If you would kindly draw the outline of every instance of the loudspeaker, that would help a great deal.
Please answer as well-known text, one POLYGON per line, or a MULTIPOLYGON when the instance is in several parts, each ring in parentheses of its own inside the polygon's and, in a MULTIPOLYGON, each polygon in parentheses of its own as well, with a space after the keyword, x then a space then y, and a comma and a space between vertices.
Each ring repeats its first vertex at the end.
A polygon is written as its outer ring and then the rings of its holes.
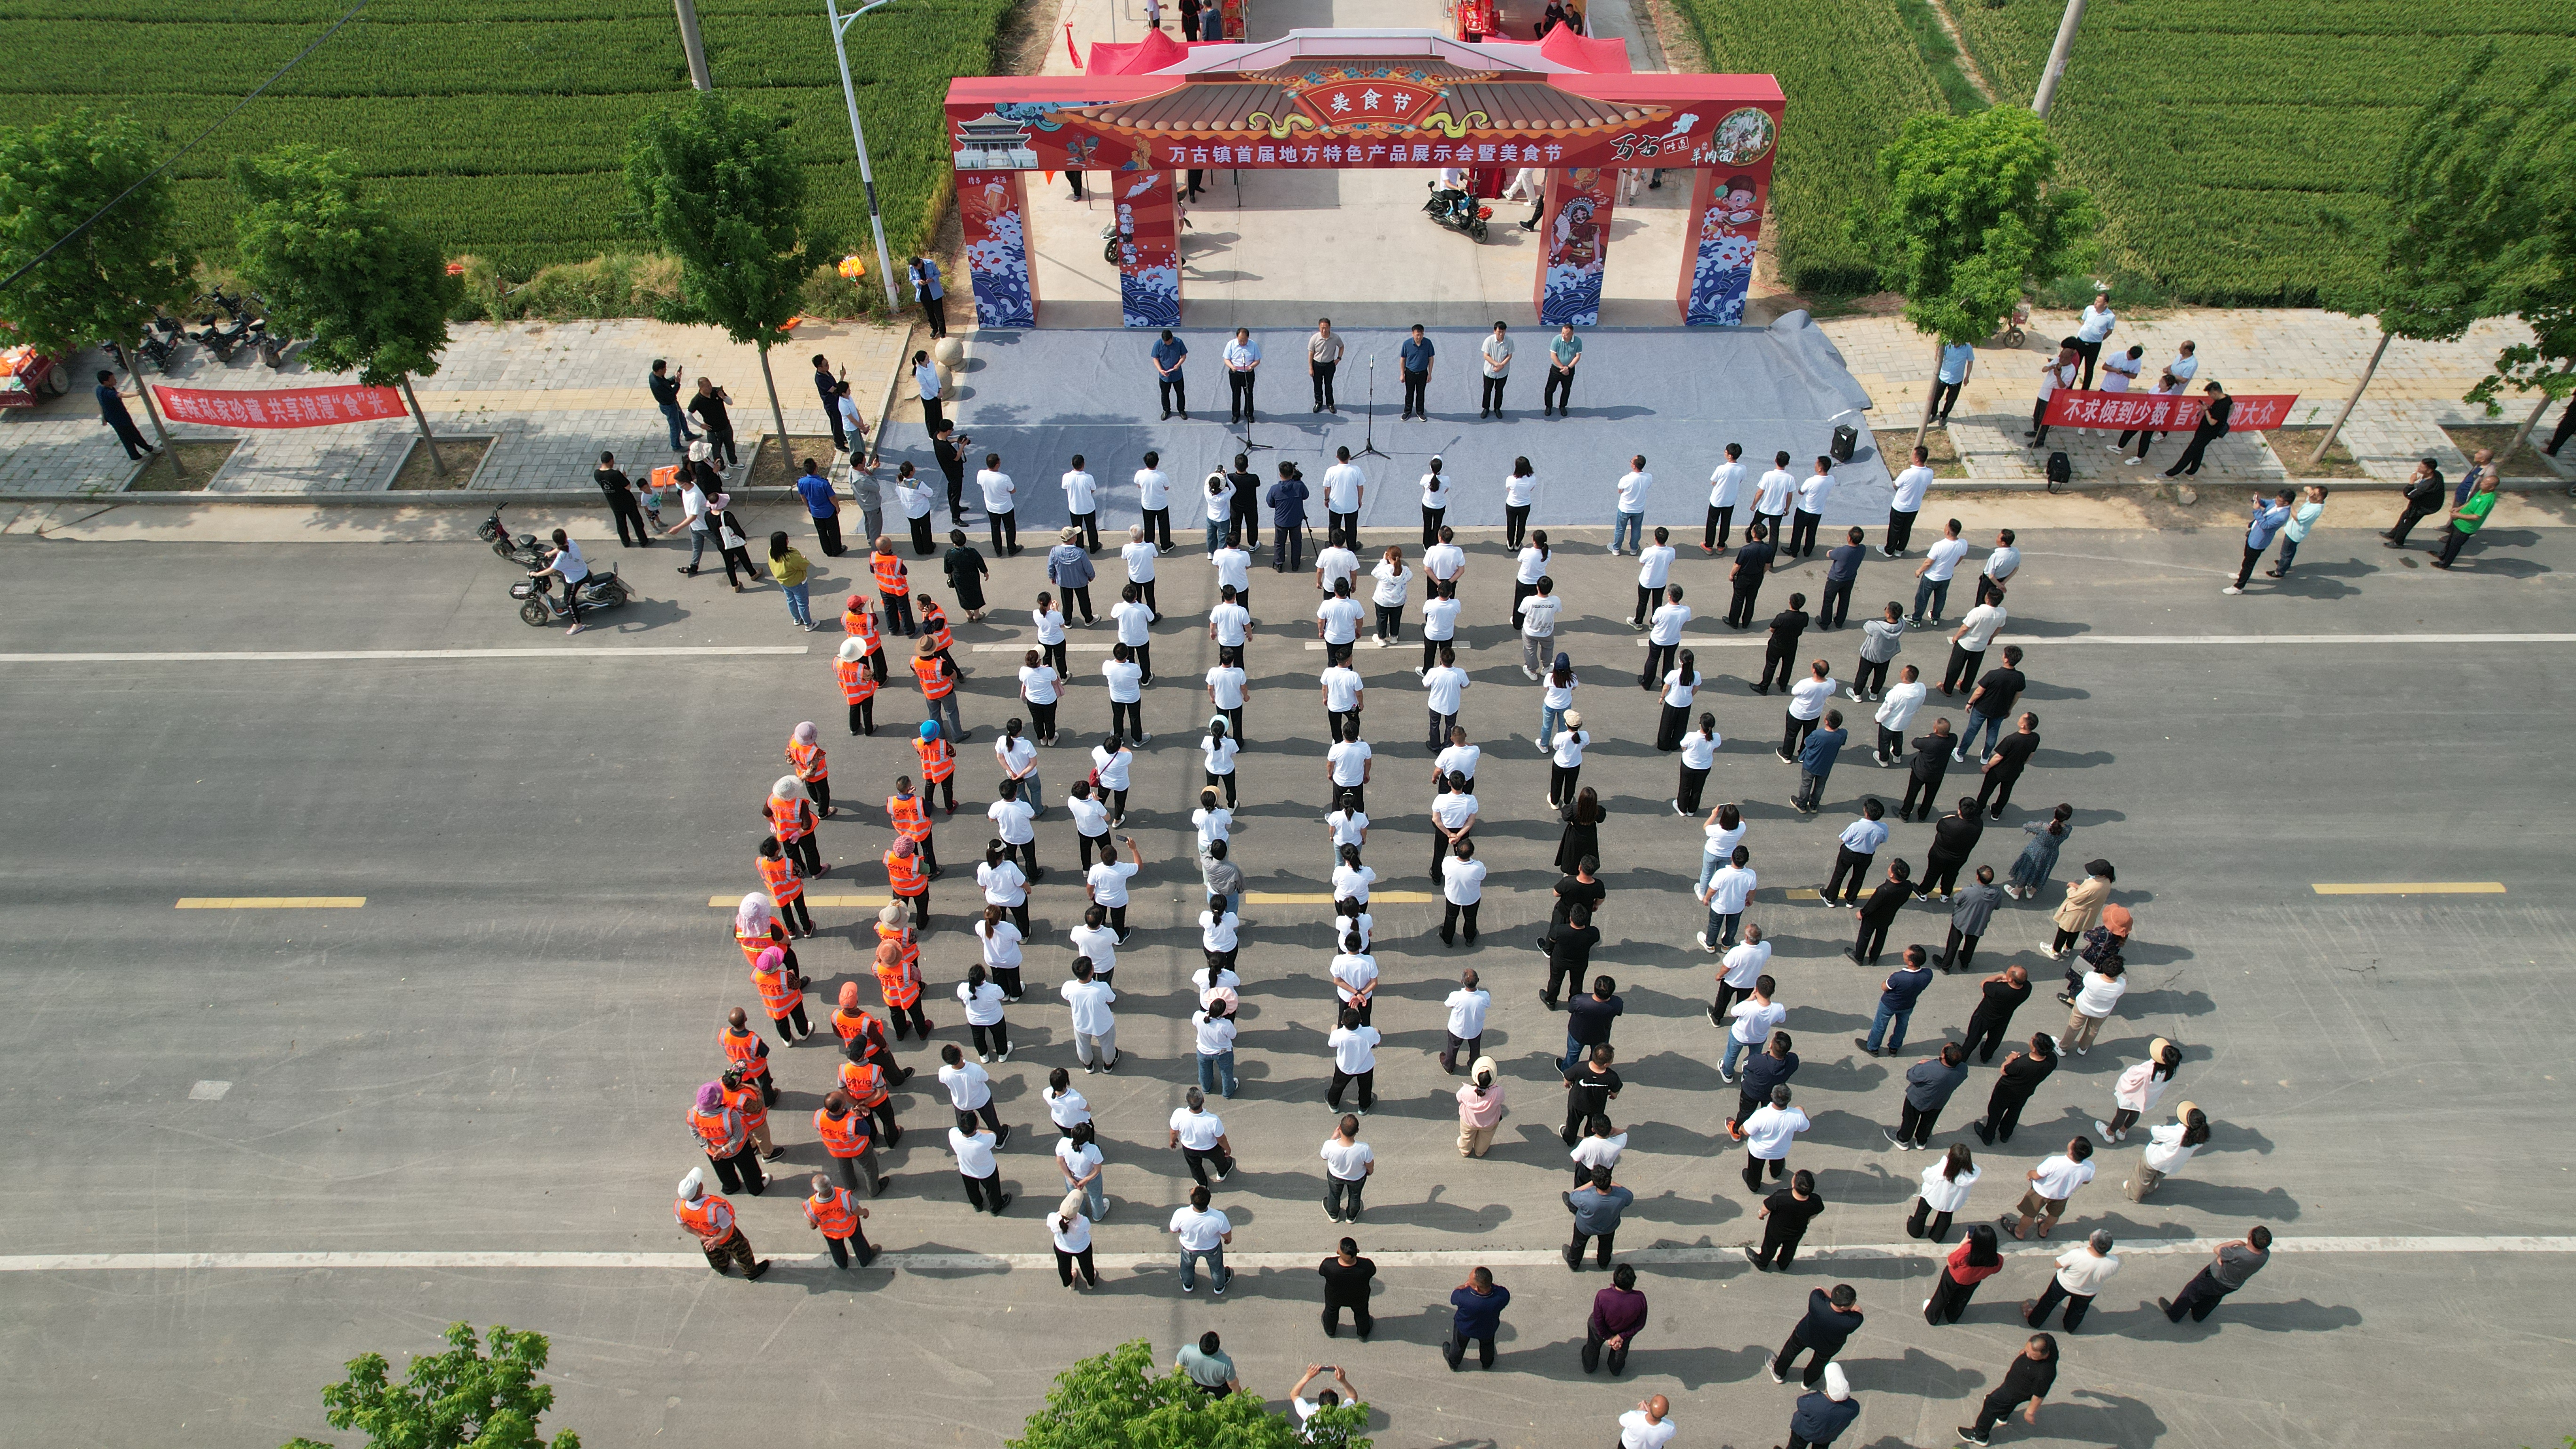
POLYGON ((1856 430, 1848 425, 1839 425, 1834 429, 1830 450, 1831 457, 1839 462, 1851 461, 1855 453, 1858 435, 1856 430))

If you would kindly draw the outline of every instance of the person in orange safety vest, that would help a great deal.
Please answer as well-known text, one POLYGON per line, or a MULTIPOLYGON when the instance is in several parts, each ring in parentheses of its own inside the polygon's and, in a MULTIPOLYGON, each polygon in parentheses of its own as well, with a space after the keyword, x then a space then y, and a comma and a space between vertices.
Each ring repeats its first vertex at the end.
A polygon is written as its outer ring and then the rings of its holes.
POLYGON ((803 1004, 803 978, 790 976, 785 967, 782 953, 774 949, 764 953, 751 975, 783 1044, 791 1046, 812 1033, 803 1004))
POLYGON ((725 1105, 723 1086, 718 1082, 707 1082, 698 1089, 693 1107, 685 1116, 726 1191, 746 1191, 756 1196, 765 1191, 766 1179, 751 1151, 748 1130, 739 1112, 725 1105))
POLYGON ((698 1241, 711 1269, 721 1275, 729 1275, 733 1265, 740 1264, 746 1279, 758 1279, 771 1269, 769 1260, 757 1259, 746 1237, 740 1232, 732 1205, 726 1198, 705 1192, 703 1171, 694 1167, 679 1183, 674 1209, 675 1221, 698 1241))
POLYGON ((888 679, 888 669, 882 645, 882 633, 872 605, 863 594, 851 594, 848 599, 843 618, 846 634, 861 641, 863 654, 868 660, 873 678, 881 685, 888 679))
POLYGON ((895 551, 891 538, 881 535, 875 541, 869 565, 878 591, 883 624, 887 631, 908 637, 916 633, 909 606, 910 593, 907 568, 895 551))
POLYGON ((845 1060, 838 1069, 839 1087, 855 1107, 874 1116, 879 1126, 878 1139, 889 1147, 898 1145, 903 1134, 895 1118, 891 1097, 894 1080, 885 1068, 866 1056, 861 1042, 851 1042, 844 1047, 845 1060))
POLYGON ((960 672, 953 661, 933 648, 933 640, 922 639, 910 664, 924 700, 925 719, 942 721, 951 744, 963 742, 969 737, 962 723, 956 687, 960 672))
POLYGON ((759 1082, 746 1083, 739 1068, 728 1068, 719 1078, 725 1104, 742 1117, 752 1149, 766 1162, 785 1156, 785 1149, 775 1146, 771 1139, 768 1120, 768 1107, 759 1082))
POLYGON ((791 936, 809 938, 816 934, 810 913, 804 902, 804 873, 801 865, 775 837, 761 840, 755 859, 755 866, 778 913, 788 924, 791 936))
POLYGON ((906 907, 916 920, 926 924, 929 918, 927 898, 930 877, 920 864, 918 849, 912 841, 898 838, 882 857, 895 903, 906 907))
POLYGON ((952 652, 954 641, 947 614, 932 595, 924 591, 915 595, 915 606, 919 614, 921 635, 933 654, 945 661, 954 669, 956 665, 952 652))
POLYGON ((911 1070, 899 1067, 894 1060, 885 1027, 860 1005, 859 986, 855 981, 844 981, 840 988, 832 1025, 845 1050, 855 1041, 862 1044, 858 1059, 875 1061, 889 1072, 892 1084, 899 1085, 913 1074, 911 1070))
POLYGON ((758 1086, 765 1104, 775 1104, 779 1095, 768 1061, 768 1049, 765 1043, 748 1025, 747 1012, 736 1006, 729 1011, 726 1025, 719 1031, 719 1044, 732 1069, 739 1071, 744 1082, 758 1086))
POLYGON ((853 637, 844 640, 837 654, 835 669, 848 709, 849 732, 854 736, 874 734, 873 701, 881 682, 869 671, 861 639, 853 637))
POLYGON ((934 794, 944 793, 946 814, 953 818, 957 808, 954 780, 957 758, 953 740, 935 720, 925 720, 918 729, 913 744, 921 769, 922 795, 926 804, 934 794))
POLYGON ((898 776, 895 783, 895 793, 887 798, 886 806, 891 826, 898 838, 914 842, 932 880, 944 873, 936 860, 926 795, 915 795, 911 776, 898 776))
POLYGON ((859 1222, 870 1214, 868 1209, 855 1203, 849 1188, 832 1186, 825 1177, 818 1173, 811 1179, 811 1194, 803 1206, 807 1220, 822 1233, 836 1265, 845 1270, 850 1268, 854 1248, 858 1267, 868 1267, 882 1251, 868 1243, 859 1222))
POLYGON ((796 958, 790 943, 791 935, 786 925, 776 919, 773 903, 764 889, 746 893, 739 904, 734 921, 734 938, 747 966, 756 968, 760 954, 774 947, 782 951, 791 976, 797 972, 796 958))
POLYGON ((809 795, 823 818, 830 820, 836 813, 832 805, 827 758, 819 742, 817 726, 809 720, 796 726, 785 749, 785 756, 797 778, 806 785, 809 795))
POLYGON ((830 1169, 853 1191, 865 1190, 871 1198, 882 1195, 887 1179, 879 1172, 875 1150, 875 1131, 868 1109, 859 1106, 845 1090, 829 1091, 815 1114, 814 1123, 819 1138, 825 1146, 830 1169))
MULTIPOLYGON (((905 1039, 908 1025, 926 1040, 934 1029, 920 1005, 922 982, 917 963, 917 948, 900 935, 887 935, 887 926, 879 925, 880 942, 874 956, 873 968, 898 1041, 905 1039)), ((890 912, 901 908, 888 906, 890 912)))
POLYGON ((792 774, 778 777, 761 808, 761 815, 769 824, 771 834, 799 860, 808 879, 817 879, 828 874, 828 868, 821 861, 815 835, 819 817, 803 781, 792 774))

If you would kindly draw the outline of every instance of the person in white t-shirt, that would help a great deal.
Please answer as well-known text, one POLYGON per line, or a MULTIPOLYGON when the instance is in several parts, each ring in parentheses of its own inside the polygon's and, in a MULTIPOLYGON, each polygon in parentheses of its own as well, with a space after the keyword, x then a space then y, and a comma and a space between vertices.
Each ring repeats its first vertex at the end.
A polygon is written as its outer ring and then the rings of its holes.
POLYGON ((1008 474, 999 471, 1000 457, 998 453, 987 453, 975 480, 983 498, 988 517, 994 556, 996 560, 1017 555, 1021 550, 1016 541, 1015 483, 1008 474))
POLYGON ((1339 1406, 1358 1408, 1363 1406, 1340 1366, 1308 1365, 1304 1375, 1291 1390, 1291 1405, 1301 1438, 1312 1439, 1306 1428, 1307 1421, 1321 1409, 1339 1406), (1324 1390, 1311 1400, 1303 1396, 1308 1384, 1329 1371, 1337 1388, 1324 1390))
POLYGON ((1379 1030, 1362 1022, 1358 1010, 1346 1007, 1340 1012, 1339 1023, 1328 1035, 1328 1047, 1335 1058, 1327 1103, 1338 1112, 1344 1093, 1356 1086, 1356 1108, 1359 1115, 1367 1115, 1377 1100, 1374 1086, 1375 1048, 1382 1039, 1379 1030))
POLYGON ((1098 523, 1097 480, 1085 470, 1083 455, 1075 454, 1060 481, 1067 502, 1069 526, 1082 529, 1085 553, 1097 555, 1101 545, 1098 523))
POLYGON ((1551 758, 1549 806, 1560 809, 1573 802, 1578 792, 1584 750, 1592 741, 1592 734, 1583 727, 1583 715, 1578 711, 1566 710, 1562 718, 1562 725, 1547 742, 1551 758))
POLYGON ((1669 530, 1659 526, 1654 530, 1654 542, 1639 553, 1640 567, 1637 579, 1637 599, 1631 625, 1633 632, 1643 632, 1649 613, 1660 598, 1669 580, 1670 568, 1677 552, 1669 544, 1669 530))
POLYGON ((1160 552, 1149 538, 1147 528, 1142 524, 1131 526, 1128 541, 1120 550, 1131 583, 1137 586, 1141 598, 1151 613, 1151 621, 1159 622, 1161 618, 1156 591, 1156 560, 1160 552))
POLYGON ((1753 506, 1757 520, 1765 525, 1769 536, 1776 546, 1784 545, 1786 537, 1786 519, 1795 489, 1795 478, 1788 470, 1790 456, 1784 449, 1775 453, 1775 467, 1758 478, 1753 506))
POLYGON ((1113 646, 1111 656, 1100 665, 1100 672, 1106 684, 1111 711, 1110 730, 1140 743, 1150 743, 1151 736, 1143 728, 1141 707, 1144 672, 1131 646, 1121 643, 1113 646))
POLYGON ((1443 473, 1444 461, 1437 456, 1429 460, 1427 471, 1420 481, 1420 504, 1422 523, 1422 546, 1427 549, 1437 542, 1438 533, 1455 490, 1451 480, 1443 473))
POLYGON ((1150 686, 1153 681, 1150 625, 1157 617, 1152 607, 1142 598, 1144 586, 1131 582, 1122 589, 1119 602, 1111 606, 1108 612, 1116 628, 1118 642, 1133 649, 1140 671, 1140 684, 1150 686))
POLYGON ((1529 516, 1541 486, 1529 459, 1522 455, 1515 458, 1511 473, 1504 480, 1504 505, 1507 549, 1517 551, 1522 547, 1529 516))
POLYGON ((1375 648, 1392 647, 1399 642, 1403 607, 1407 600, 1414 572, 1405 564, 1400 548, 1389 546, 1371 573, 1375 581, 1372 598, 1375 614, 1375 648))
POLYGON ((1722 742, 1712 712, 1701 711, 1696 726, 1683 732, 1677 744, 1680 760, 1676 795, 1669 803, 1676 814, 1686 818, 1697 814, 1708 775, 1713 768, 1715 755, 1722 742))
POLYGON ((1169 554, 1173 549, 1169 509, 1170 478, 1159 469, 1159 452, 1149 451, 1142 456, 1142 465, 1133 476, 1144 527, 1155 543, 1158 554, 1169 554))
POLYGON ((1928 448, 1918 446, 1913 451, 1911 465, 1897 474, 1894 480, 1886 535, 1880 550, 1884 558, 1900 557, 1905 551, 1914 523, 1935 475, 1928 463, 1928 448))
POLYGON ((1457 599, 1457 583, 1433 581, 1428 585, 1422 612, 1423 660, 1415 671, 1418 677, 1426 675, 1435 663, 1439 649, 1454 642, 1456 635, 1456 625, 1462 606, 1457 599))
POLYGON ((1669 1414, 1669 1405, 1664 1395, 1655 1395, 1640 1402, 1636 1409, 1623 1413, 1619 1419, 1620 1436, 1619 1449, 1666 1449, 1678 1431, 1669 1414))
POLYGON ((1461 972, 1460 986, 1446 997, 1443 1004, 1447 1014, 1444 1048, 1439 1056, 1444 1074, 1457 1075, 1461 1060, 1471 1062, 1481 1055, 1481 1041, 1491 1002, 1491 993, 1480 986, 1478 973, 1471 969, 1461 972))
POLYGON ((1473 684, 1466 671, 1457 666, 1454 647, 1444 643, 1440 648, 1437 666, 1422 674, 1423 685, 1427 692, 1428 730, 1425 747, 1437 755, 1458 723, 1463 692, 1473 684))
POLYGON ((1327 716, 1328 736, 1337 740, 1346 735, 1357 737, 1360 712, 1364 706, 1363 677, 1347 663, 1328 664, 1319 677, 1320 694, 1327 716))
POLYGON ((1653 482, 1653 475, 1646 471, 1646 458, 1641 454, 1632 456, 1629 471, 1617 481, 1612 554, 1635 553, 1641 549, 1648 498, 1653 482), (1627 546, 1623 549, 1620 542, 1624 535, 1627 546))
POLYGON ((1742 461, 1742 444, 1730 443, 1725 446, 1725 460, 1712 471, 1702 546, 1704 554, 1713 555, 1727 547, 1734 513, 1750 470, 1742 461))
POLYGON ((1316 587, 1320 595, 1328 597, 1332 594, 1336 583, 1356 579, 1359 573, 1360 563, 1357 553, 1350 548, 1335 544, 1329 544, 1317 553, 1316 587))
POLYGON ((1345 1114, 1338 1121, 1335 1133, 1324 1142, 1319 1154, 1326 1167, 1324 1203, 1328 1217, 1339 1222, 1357 1222, 1363 1209, 1362 1196, 1368 1178, 1373 1174, 1376 1163, 1372 1147, 1358 1138, 1360 1124, 1357 1115, 1345 1114))
POLYGON ((1373 749, 1366 741, 1359 738, 1355 720, 1344 734, 1338 735, 1327 751, 1327 766, 1328 787, 1336 797, 1364 802, 1366 787, 1373 773, 1373 749))
POLYGON ((1209 555, 1210 564, 1215 569, 1221 599, 1227 589, 1233 590, 1232 601, 1245 610, 1244 622, 1246 627, 1257 626, 1261 621, 1250 614, 1252 603, 1249 573, 1251 555, 1245 548, 1227 542, 1209 555))
POLYGON ((1239 743, 1243 738, 1243 720, 1248 688, 1248 677, 1242 665, 1242 648, 1238 646, 1220 646, 1218 662, 1209 669, 1205 677, 1211 708, 1227 717, 1231 737, 1239 743))
POLYGON ((1937 625, 1957 566, 1969 550, 1961 535, 1962 525, 1956 518, 1946 521, 1944 537, 1931 545, 1916 572, 1917 588, 1909 623, 1914 626, 1937 625))
POLYGON ((2026 1174, 2028 1185, 2015 1210, 2019 1220, 2009 1228, 2016 1240, 2026 1240, 2035 1223, 2040 1237, 2045 1238, 2061 1218, 2074 1191, 2092 1180, 2096 1171, 2090 1160, 2094 1148, 2089 1138, 2080 1135, 2072 1138, 2063 1152, 2044 1159, 2026 1174))
POLYGON ((1212 1195, 1205 1185, 1193 1187, 1187 1206, 1175 1211, 1166 1230, 1178 1237, 1183 1292, 1194 1292, 1197 1285, 1196 1264, 1204 1258, 1209 1270, 1213 1295, 1223 1296, 1233 1276, 1224 1263, 1224 1248, 1232 1239, 1232 1224, 1223 1212, 1212 1209, 1212 1195))
POLYGON ((1838 684, 1830 675, 1826 660, 1811 660, 1809 677, 1791 686, 1783 740, 1777 755, 1786 763, 1796 763, 1799 752, 1807 739, 1816 729, 1838 684))
POLYGON ((1666 672, 1674 667, 1684 628, 1694 615, 1692 608, 1683 602, 1684 590, 1678 585, 1670 585, 1662 590, 1663 602, 1654 609, 1647 625, 1647 656, 1639 678, 1639 688, 1649 690, 1656 688, 1666 672))
POLYGON ((1455 585, 1461 581, 1467 562, 1466 551, 1454 541, 1454 530, 1445 524, 1439 531, 1438 540, 1425 550, 1422 562, 1423 575, 1426 579, 1455 585))
POLYGON ((1837 483, 1831 471, 1832 458, 1818 454, 1813 473, 1799 483, 1791 535, 1783 555, 1803 558, 1812 556, 1823 514, 1837 483))
POLYGON ((1354 649, 1359 625, 1364 613, 1362 606, 1352 595, 1352 579, 1345 577, 1334 581, 1330 593, 1316 608, 1317 636, 1324 641, 1327 665, 1346 663, 1354 649))
POLYGON ((1357 519, 1365 498, 1366 478, 1362 470, 1351 462, 1350 450, 1345 446, 1336 448, 1336 463, 1326 469, 1323 477, 1324 501, 1328 516, 1327 547, 1339 545, 1355 551, 1359 545, 1357 519))
POLYGON ((1805 1112, 1790 1105, 1793 1096, 1787 1083, 1773 1086, 1768 1103, 1743 1118, 1737 1125, 1737 1133, 1745 1143, 1748 1153, 1742 1176, 1749 1191, 1760 1192, 1765 1172, 1775 1182, 1787 1177, 1786 1162, 1795 1137, 1812 1125, 1805 1112))
POLYGON ((1344 846, 1358 848, 1364 845, 1369 826, 1369 817, 1358 806, 1357 797, 1345 794, 1336 798, 1336 808, 1324 817, 1330 834, 1330 844, 1334 860, 1338 863, 1344 846))
POLYGON ((1523 648, 1523 672, 1528 679, 1535 681, 1541 677, 1541 666, 1550 659, 1557 621, 1563 607, 1563 601, 1555 596, 1552 576, 1542 576, 1536 582, 1536 592, 1517 604, 1523 648))
POLYGON ((2046 445, 2049 426, 2045 420, 2050 400, 2059 389, 2074 390, 2081 370, 2079 347, 2065 344, 2053 360, 2043 365, 2030 429, 2025 433, 2026 443, 2035 449, 2046 445))
POLYGON ((1451 773, 1461 775, 1473 785, 1481 758, 1481 748, 1469 742, 1467 732, 1461 727, 1454 726, 1448 731, 1447 742, 1434 761, 1434 780, 1444 782, 1451 773))
POLYGON ((1128 858, 1124 861, 1117 859, 1115 842, 1103 847, 1101 859, 1085 870, 1086 889, 1091 902, 1105 909, 1107 923, 1115 933, 1118 943, 1125 943, 1130 933, 1127 918, 1129 883, 1141 872, 1142 860, 1140 847, 1130 837, 1126 842, 1128 858))

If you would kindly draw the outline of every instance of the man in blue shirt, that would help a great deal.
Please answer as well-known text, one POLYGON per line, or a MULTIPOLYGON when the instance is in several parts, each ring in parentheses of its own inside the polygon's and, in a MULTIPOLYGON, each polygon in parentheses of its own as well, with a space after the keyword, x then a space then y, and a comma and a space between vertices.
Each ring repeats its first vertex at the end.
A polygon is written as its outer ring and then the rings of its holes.
POLYGON ((1821 1390, 1810 1390, 1796 1401, 1786 1449, 1826 1449, 1858 1416, 1861 1407, 1852 1399, 1847 1377, 1839 1364, 1827 1364, 1821 1390))
POLYGON ((1882 1035, 1886 1037, 1888 1053, 1901 1052, 1911 1012, 1920 996, 1933 979, 1926 949, 1919 945, 1908 945, 1904 955, 1904 965, 1886 977, 1869 1034, 1855 1042, 1874 1057, 1879 1053, 1882 1035))
POLYGON ((1472 1270, 1468 1282, 1453 1290, 1450 1300, 1454 1310, 1452 1330, 1444 1346, 1444 1356, 1453 1372, 1462 1368, 1465 1349, 1471 1340, 1477 1345, 1480 1366, 1490 1371, 1496 1358, 1495 1340, 1502 1312, 1510 1299, 1510 1292, 1493 1281, 1490 1269, 1480 1266, 1472 1270))
POLYGON ((1615 1237, 1624 1209, 1635 1201, 1632 1191, 1614 1184, 1611 1169, 1604 1167, 1593 1170, 1590 1186, 1560 1196, 1573 1217, 1572 1241, 1560 1252, 1571 1270, 1580 1272, 1586 1243, 1597 1239, 1596 1263, 1602 1269, 1611 1268, 1615 1237))
POLYGON ((1821 794, 1840 751, 1848 737, 1840 710, 1829 710, 1824 715, 1824 727, 1810 732, 1799 751, 1800 782, 1792 804, 1800 811, 1812 813, 1820 807, 1821 794))
POLYGON ((935 261, 925 256, 917 255, 909 259, 907 268, 910 281, 922 306, 934 340, 947 338, 944 303, 944 288, 940 271, 935 261))
POLYGON ((1571 324, 1560 324, 1559 335, 1548 344, 1549 364, 1543 392, 1543 418, 1552 409, 1560 415, 1567 415, 1572 383, 1583 345, 1571 324))
POLYGON ((2271 501, 2257 494, 2254 498, 2239 572, 2232 584, 2222 592, 2229 595, 2241 595, 2256 563, 2282 527, 2289 522, 2297 495, 2285 488, 2271 501))
POLYGON ((803 474, 795 480, 794 487, 803 500, 811 518, 822 550, 828 556, 839 557, 845 552, 839 521, 840 508, 834 488, 812 458, 803 459, 803 474))
POLYGON ((124 404, 112 371, 102 369, 96 372, 97 383, 94 394, 101 413, 102 422, 113 430, 126 450, 130 461, 152 454, 155 450, 145 442, 124 404))
POLYGON ((1864 554, 1864 531, 1856 526, 1848 530, 1846 543, 1829 551, 1825 584, 1816 617, 1817 626, 1821 629, 1839 628, 1847 618, 1851 595, 1864 554))
POLYGON ((1168 420, 1173 416, 1176 408, 1183 419, 1188 419, 1185 379, 1181 369, 1188 352, 1186 345, 1177 338, 1172 329, 1165 328, 1150 352, 1157 376, 1162 418, 1168 420))
POLYGON ((1305 506, 1310 494, 1296 464, 1284 461, 1278 465, 1279 477, 1266 493, 1267 500, 1273 511, 1274 543, 1274 570, 1278 572, 1303 571, 1305 506))
POLYGON ((687 442, 695 440, 699 435, 689 424, 679 401, 680 380, 686 369, 670 370, 665 359, 653 359, 648 380, 648 390, 657 408, 667 422, 672 451, 685 454, 687 442))
POLYGON ((1965 383, 1972 375, 1975 357, 1972 343, 1948 344, 1941 349, 1935 387, 1927 404, 1927 415, 1935 425, 1945 425, 1965 383))
POLYGON ((1831 909, 1840 895, 1841 904, 1857 908, 1876 850, 1888 839, 1889 831, 1883 822, 1883 803, 1873 795, 1864 800, 1861 818, 1851 823, 1841 834, 1838 855, 1828 884, 1822 893, 1824 907, 1831 909), (1842 886, 1847 874, 1849 881, 1847 893, 1842 886))
POLYGON ((1414 324, 1410 330, 1410 337, 1399 348, 1400 369, 1403 387, 1403 406, 1399 418, 1427 418, 1424 396, 1436 356, 1436 347, 1427 337, 1422 324, 1414 324))

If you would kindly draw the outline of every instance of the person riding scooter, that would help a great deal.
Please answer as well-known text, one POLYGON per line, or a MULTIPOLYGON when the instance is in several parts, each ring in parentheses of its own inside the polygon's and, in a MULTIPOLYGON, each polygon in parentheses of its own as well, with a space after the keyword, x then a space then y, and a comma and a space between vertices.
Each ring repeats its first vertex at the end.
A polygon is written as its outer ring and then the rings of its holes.
POLYGON ((547 551, 545 568, 530 571, 529 577, 539 580, 550 573, 563 580, 563 601, 558 605, 548 595, 548 605, 557 617, 569 617, 572 621, 567 631, 567 637, 583 631, 586 626, 582 621, 578 596, 578 585, 588 577, 589 571, 578 546, 570 540, 565 530, 559 528, 552 531, 552 547, 547 551))

